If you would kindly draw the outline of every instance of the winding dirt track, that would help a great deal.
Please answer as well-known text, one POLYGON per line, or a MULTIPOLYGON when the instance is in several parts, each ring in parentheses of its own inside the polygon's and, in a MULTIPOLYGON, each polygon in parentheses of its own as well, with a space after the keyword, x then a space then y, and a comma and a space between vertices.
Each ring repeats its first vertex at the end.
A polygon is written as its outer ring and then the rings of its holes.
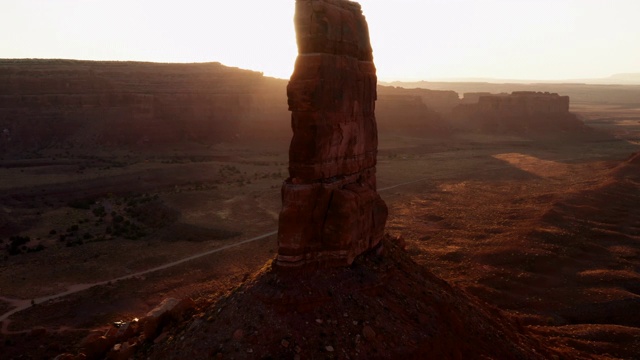
MULTIPOLYGON (((45 302, 83 291, 93 287, 108 284, 145 275, 157 271, 162 270, 215 253, 245 244, 263 239, 275 235, 278 231, 274 231, 228 245, 227 245, 208 251, 194 255, 153 268, 109 280, 86 284, 76 284, 68 287, 67 291, 52 295, 39 298, 33 300, 35 304, 45 302)), ((0 300, 7 302, 15 308, 0 316, 0 320, 3 324, 0 332, 3 334, 8 334, 8 318, 12 315, 28 308, 32 305, 31 300, 15 299, 0 297, 0 300)))

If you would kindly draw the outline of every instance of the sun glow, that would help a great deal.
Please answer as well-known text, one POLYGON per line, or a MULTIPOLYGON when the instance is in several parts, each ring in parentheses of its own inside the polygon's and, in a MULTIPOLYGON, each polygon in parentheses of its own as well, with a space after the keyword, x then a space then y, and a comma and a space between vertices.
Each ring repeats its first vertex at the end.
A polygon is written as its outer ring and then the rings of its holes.
MULTIPOLYGON (((412 80, 442 78, 481 77, 545 79, 563 79, 602 77, 621 72, 638 72, 640 60, 640 26, 636 20, 640 5, 637 0, 612 0, 604 7, 601 0, 546 0, 523 3, 504 0, 473 1, 469 0, 400 0, 396 1, 360 0, 368 20, 379 77, 383 80, 412 80)), ((67 58, 97 60, 125 60, 171 62, 197 62, 218 61, 227 65, 257 70, 271 76, 286 78, 290 76, 297 52, 293 24, 294 0, 246 0, 242 2, 191 0, 176 1, 72 0, 5 0, 0 6, 0 58, 67 58)))

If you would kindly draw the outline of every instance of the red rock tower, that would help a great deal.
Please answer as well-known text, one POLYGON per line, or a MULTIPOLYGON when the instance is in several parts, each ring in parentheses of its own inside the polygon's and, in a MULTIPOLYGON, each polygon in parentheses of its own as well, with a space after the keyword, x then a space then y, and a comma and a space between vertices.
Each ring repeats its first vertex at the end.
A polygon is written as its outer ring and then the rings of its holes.
POLYGON ((377 80, 367 24, 359 3, 344 0, 296 0, 295 23, 299 53, 294 70, 287 89, 289 109, 292 113, 293 138, 289 150, 289 177, 282 186, 283 207, 279 219, 278 248, 277 265, 284 267, 311 265, 323 267, 348 265, 362 252, 377 247, 383 237, 388 208, 376 191, 377 130, 374 110, 375 106, 377 80))

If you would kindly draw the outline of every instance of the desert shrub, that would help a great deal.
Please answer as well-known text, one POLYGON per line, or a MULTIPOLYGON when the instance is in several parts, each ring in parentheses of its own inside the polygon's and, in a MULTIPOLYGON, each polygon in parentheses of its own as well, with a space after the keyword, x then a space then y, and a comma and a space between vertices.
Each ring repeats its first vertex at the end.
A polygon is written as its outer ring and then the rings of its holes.
POLYGON ((105 206, 99 206, 92 209, 93 214, 97 217, 103 217, 106 215, 106 211, 104 207, 105 206))
POLYGON ((161 228, 172 224, 178 220, 180 216, 180 212, 177 210, 166 205, 160 201, 153 200, 155 201, 150 201, 133 208, 128 209, 128 214, 137 221, 147 226, 154 228, 161 228))
POLYGON ((113 224, 112 236, 120 236, 123 238, 130 240, 136 240, 146 236, 146 232, 142 228, 136 224, 127 220, 127 221, 119 223, 113 224))
POLYGON ((40 244, 33 248, 27 248, 27 252, 30 253, 38 252, 44 250, 45 248, 45 246, 41 244, 40 244))
POLYGON ((26 248, 25 244, 29 242, 31 240, 29 236, 21 236, 18 235, 10 237, 9 242, 7 246, 7 250, 10 255, 17 255, 23 252, 26 248))
POLYGON ((89 210, 94 201, 90 199, 77 199, 68 203, 68 206, 73 208, 85 210, 89 210))
POLYGON ((65 245, 68 247, 72 247, 77 246, 84 244, 84 243, 82 239, 70 239, 72 240, 67 241, 65 245))

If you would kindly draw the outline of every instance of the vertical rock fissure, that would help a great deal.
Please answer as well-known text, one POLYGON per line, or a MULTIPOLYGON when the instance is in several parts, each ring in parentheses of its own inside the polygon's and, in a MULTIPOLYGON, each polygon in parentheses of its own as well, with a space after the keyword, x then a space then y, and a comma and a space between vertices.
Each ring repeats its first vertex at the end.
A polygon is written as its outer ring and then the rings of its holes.
POLYGON ((278 252, 276 264, 282 267, 293 267, 311 264, 322 266, 340 266, 350 264, 356 256, 378 245, 382 239, 387 215, 387 207, 376 191, 375 171, 377 152, 377 131, 374 111, 375 107, 377 79, 367 24, 359 4, 345 0, 296 0, 295 23, 299 54, 287 89, 289 109, 292 113, 293 136, 289 152, 289 177, 282 186, 283 207, 279 217, 278 252))
MULTIPOLYGON (((329 216, 329 212, 331 208, 333 201, 333 193, 332 191, 329 197, 328 204, 327 208, 323 209, 324 211, 324 216, 321 223, 321 228, 324 229, 327 223, 327 220, 329 216)), ((321 244, 326 244, 328 240, 324 237, 324 233, 323 232, 320 241, 321 244)))

